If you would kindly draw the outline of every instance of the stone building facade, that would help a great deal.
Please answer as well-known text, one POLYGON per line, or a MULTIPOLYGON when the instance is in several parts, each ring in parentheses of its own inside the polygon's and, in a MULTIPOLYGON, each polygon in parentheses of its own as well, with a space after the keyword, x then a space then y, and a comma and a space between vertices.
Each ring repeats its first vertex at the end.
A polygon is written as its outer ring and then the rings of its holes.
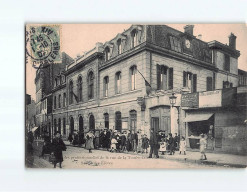
MULTIPOLYGON (((127 130, 140 131, 149 136, 150 128, 167 133, 177 133, 188 138, 188 123, 183 122, 191 108, 182 107, 181 102, 183 94, 191 94, 216 90, 224 88, 232 88, 238 86, 238 58, 240 54, 236 49, 236 38, 232 33, 229 37, 229 46, 213 41, 208 43, 201 40, 193 35, 193 25, 186 25, 183 33, 165 25, 132 25, 129 29, 117 35, 111 40, 104 43, 97 43, 93 49, 81 56, 76 58, 73 62, 66 66, 66 70, 62 74, 65 78, 65 82, 58 85, 53 85, 52 95, 53 105, 52 122, 53 132, 59 130, 66 137, 75 131, 81 131, 86 132, 90 129, 100 129, 104 128, 115 129, 119 131, 127 130), (176 94, 177 100, 175 105, 179 108, 171 107, 169 98, 174 93, 176 94), (60 95, 62 100, 65 93, 65 105, 58 108, 58 99, 60 95), (151 89, 146 86, 151 84, 151 89)), ((55 76, 53 82, 56 83, 55 76)))

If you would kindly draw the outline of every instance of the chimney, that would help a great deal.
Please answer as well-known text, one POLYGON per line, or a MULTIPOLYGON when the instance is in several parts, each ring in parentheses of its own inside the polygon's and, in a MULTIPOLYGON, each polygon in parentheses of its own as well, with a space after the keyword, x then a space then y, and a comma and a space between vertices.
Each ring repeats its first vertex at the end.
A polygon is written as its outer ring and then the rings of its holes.
POLYGON ((96 51, 99 52, 103 51, 103 44, 104 43, 98 42, 96 44, 96 51))
POLYGON ((184 28, 184 33, 189 34, 193 36, 193 31, 194 25, 186 25, 184 28))
POLYGON ((200 40, 202 39, 202 35, 200 33, 198 36, 199 41, 200 40))
POLYGON ((232 32, 229 36, 229 47, 230 47, 235 50, 236 48, 236 38, 237 38, 232 32))

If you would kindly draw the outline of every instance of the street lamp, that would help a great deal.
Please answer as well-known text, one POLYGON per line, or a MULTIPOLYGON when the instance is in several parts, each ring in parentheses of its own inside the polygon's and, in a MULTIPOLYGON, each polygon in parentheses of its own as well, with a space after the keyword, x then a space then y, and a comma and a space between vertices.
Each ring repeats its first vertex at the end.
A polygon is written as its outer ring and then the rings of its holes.
POLYGON ((173 109, 173 107, 177 108, 178 114, 177 124, 179 124, 179 113, 180 115, 179 107, 181 106, 175 106, 176 102, 177 96, 176 97, 174 91, 170 97, 169 96, 170 103, 172 107, 173 109))

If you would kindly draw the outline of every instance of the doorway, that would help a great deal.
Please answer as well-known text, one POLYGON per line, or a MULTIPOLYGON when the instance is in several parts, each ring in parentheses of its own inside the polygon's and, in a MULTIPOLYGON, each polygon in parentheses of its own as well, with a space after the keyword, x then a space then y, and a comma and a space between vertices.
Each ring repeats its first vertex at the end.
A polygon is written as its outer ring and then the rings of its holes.
POLYGON ((155 133, 157 133, 159 130, 159 118, 157 117, 152 117, 151 120, 151 130, 153 128, 155 133))
POLYGON ((90 115, 89 120, 89 130, 95 130, 95 119, 93 115, 90 115))
POLYGON ((72 116, 70 119, 70 133, 73 134, 74 132, 74 120, 72 116))

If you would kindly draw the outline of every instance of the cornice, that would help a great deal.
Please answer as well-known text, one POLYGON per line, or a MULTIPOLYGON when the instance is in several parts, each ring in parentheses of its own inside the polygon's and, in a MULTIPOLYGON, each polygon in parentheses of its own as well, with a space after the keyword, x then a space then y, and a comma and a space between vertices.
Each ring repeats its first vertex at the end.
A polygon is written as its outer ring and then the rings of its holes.
POLYGON ((237 58, 240 56, 240 51, 233 49, 227 45, 225 45, 217 41, 212 41, 208 43, 209 47, 213 49, 218 49, 222 50, 222 51, 227 53, 231 55, 232 57, 237 58))

